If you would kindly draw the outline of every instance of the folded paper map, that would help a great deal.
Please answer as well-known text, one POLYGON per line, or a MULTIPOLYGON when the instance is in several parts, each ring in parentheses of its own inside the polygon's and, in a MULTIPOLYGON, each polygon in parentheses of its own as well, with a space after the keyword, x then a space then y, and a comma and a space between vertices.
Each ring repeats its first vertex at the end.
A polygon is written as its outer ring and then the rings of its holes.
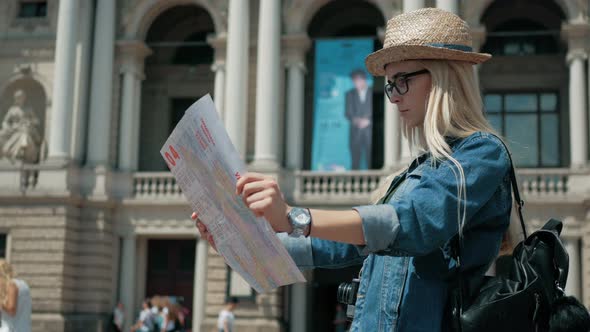
POLYGON ((240 274, 249 285, 259 293, 267 292, 280 286, 306 281, 269 224, 265 220, 254 215, 235 192, 237 179, 246 172, 246 166, 235 149, 216 111, 215 106, 210 96, 206 95, 190 106, 169 137, 160 152, 175 178, 177 183, 193 209, 212 234, 218 251, 233 270, 240 274))

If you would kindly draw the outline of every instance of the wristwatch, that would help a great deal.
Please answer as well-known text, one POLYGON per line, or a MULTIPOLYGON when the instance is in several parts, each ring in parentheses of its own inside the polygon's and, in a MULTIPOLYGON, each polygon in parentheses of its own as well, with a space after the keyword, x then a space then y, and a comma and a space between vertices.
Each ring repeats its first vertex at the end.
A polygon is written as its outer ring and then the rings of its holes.
POLYGON ((309 209, 297 207, 293 207, 287 215, 287 217, 293 229, 291 233, 289 233, 289 237, 300 237, 306 235, 308 236, 311 225, 311 215, 309 209))

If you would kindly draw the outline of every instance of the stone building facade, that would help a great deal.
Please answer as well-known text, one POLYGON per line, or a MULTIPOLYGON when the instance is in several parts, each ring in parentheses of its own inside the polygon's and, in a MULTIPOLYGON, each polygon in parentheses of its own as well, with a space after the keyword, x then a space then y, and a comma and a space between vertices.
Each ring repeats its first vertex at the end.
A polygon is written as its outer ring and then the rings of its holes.
MULTIPOLYGON (((117 300, 123 302, 128 318, 137 314, 142 298, 156 294, 176 296, 191 312, 192 331, 210 331, 227 295, 241 295, 242 303, 237 311, 239 331, 325 331, 331 324, 336 285, 354 275, 355 270, 306 272, 308 283, 281 288, 270 294, 254 294, 199 237, 189 217, 191 211, 158 151, 185 108, 198 98, 210 92, 233 141, 251 169, 276 175, 291 204, 327 208, 340 208, 369 201, 370 193, 386 175, 405 166, 411 157, 399 129, 399 121, 394 105, 382 102, 382 164, 378 169, 337 174, 309 171, 313 81, 313 51, 315 39, 368 36, 381 40, 385 23, 393 15, 421 7, 440 7, 461 15, 471 26, 475 48, 495 54, 493 60, 476 68, 491 121, 512 144, 520 166, 517 171, 527 205, 525 214, 529 227, 538 227, 550 216, 565 220, 564 239, 570 255, 570 277, 567 291, 590 305, 590 200, 589 121, 590 77, 590 5, 588 0, 468 0, 220 0, 0 0, 0 121, 15 107, 37 121, 35 127, 41 139, 33 143, 38 161, 24 162, 22 155, 0 157, 0 250, 32 288, 34 331, 102 331, 117 300), (514 115, 510 107, 521 98, 535 98, 539 107, 514 115), (22 106, 16 100, 17 90, 27 95, 22 106)), ((376 96, 384 97, 376 87, 383 82, 375 79, 376 96)))

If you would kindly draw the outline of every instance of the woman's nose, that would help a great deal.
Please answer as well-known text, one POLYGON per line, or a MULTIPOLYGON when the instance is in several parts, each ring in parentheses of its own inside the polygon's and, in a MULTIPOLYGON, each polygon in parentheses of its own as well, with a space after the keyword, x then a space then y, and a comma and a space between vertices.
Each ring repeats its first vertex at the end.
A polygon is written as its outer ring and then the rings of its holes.
POLYGON ((390 100, 393 104, 397 104, 401 102, 401 95, 400 95, 396 93, 392 93, 390 100))

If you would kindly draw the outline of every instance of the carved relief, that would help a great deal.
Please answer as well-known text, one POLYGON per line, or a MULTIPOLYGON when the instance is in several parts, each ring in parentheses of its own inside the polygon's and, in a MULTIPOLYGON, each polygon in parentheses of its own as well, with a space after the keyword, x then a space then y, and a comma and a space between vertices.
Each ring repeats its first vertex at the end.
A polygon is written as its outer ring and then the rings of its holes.
POLYGON ((6 113, 2 121, 0 132, 0 158, 4 158, 13 162, 17 161, 21 161, 25 163, 36 163, 39 161, 42 139, 39 119, 32 110, 31 108, 25 105, 26 95, 23 90, 18 90, 13 94, 14 101, 6 113))

